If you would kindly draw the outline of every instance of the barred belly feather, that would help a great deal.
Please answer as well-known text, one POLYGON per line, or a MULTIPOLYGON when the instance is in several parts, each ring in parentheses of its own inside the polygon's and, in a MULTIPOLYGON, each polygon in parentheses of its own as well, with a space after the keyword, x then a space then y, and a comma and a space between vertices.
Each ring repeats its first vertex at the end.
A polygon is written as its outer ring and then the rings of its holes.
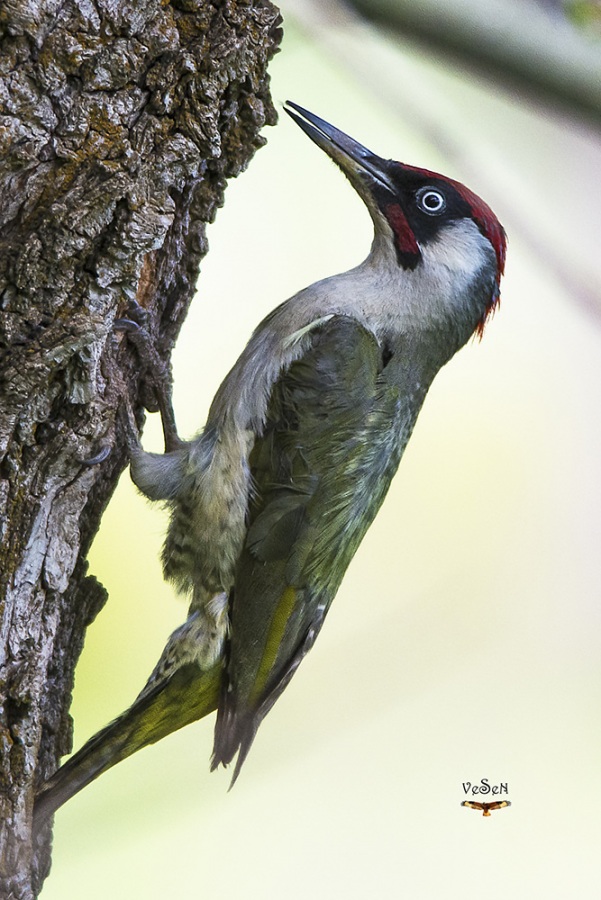
POLYGON ((184 480, 185 488, 174 501, 171 520, 163 553, 164 576, 174 583, 179 591, 191 594, 191 612, 207 603, 214 594, 230 590, 245 531, 245 518, 250 487, 250 475, 248 457, 256 435, 249 430, 238 430, 227 423, 217 431, 208 431, 196 441, 188 445, 188 458, 184 480))

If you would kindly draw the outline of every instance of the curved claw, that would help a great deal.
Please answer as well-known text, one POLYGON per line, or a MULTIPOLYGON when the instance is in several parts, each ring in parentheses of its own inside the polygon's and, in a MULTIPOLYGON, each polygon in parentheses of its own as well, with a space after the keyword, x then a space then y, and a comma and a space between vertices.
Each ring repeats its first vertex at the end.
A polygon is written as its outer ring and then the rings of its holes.
POLYGON ((130 333, 134 333, 140 331, 143 327, 138 323, 125 317, 114 320, 113 326, 115 330, 130 333))
POLYGON ((148 323, 149 315, 148 311, 135 300, 130 300, 126 309, 125 315, 115 320, 114 327, 116 330, 134 333, 142 331, 146 331, 146 327, 148 323))
POLYGON ((94 456, 86 459, 82 461, 82 465, 89 467, 97 465, 105 461, 111 455, 112 451, 112 447, 110 445, 106 445, 94 456))

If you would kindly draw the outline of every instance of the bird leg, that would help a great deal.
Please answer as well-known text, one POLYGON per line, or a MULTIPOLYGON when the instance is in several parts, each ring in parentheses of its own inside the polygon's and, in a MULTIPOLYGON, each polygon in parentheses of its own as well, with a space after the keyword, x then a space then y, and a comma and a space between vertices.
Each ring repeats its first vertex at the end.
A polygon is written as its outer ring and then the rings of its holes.
MULTIPOLYGON (((148 312, 135 301, 130 301, 126 316, 116 320, 114 326, 116 330, 124 332, 135 347, 144 369, 144 373, 149 376, 149 380, 155 393, 162 423, 166 453, 179 449, 183 444, 178 434, 172 402, 172 381, 170 367, 164 363, 157 351, 147 327, 148 312)), ((132 427, 136 434, 136 447, 140 447, 131 406, 126 411, 128 422, 128 445, 132 435, 132 427)))

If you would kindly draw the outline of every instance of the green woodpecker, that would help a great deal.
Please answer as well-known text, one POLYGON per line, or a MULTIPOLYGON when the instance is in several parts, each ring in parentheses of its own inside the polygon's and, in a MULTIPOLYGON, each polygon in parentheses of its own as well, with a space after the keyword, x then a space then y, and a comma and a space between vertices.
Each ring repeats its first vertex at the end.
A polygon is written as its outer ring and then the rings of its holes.
POLYGON ((148 683, 130 709, 93 738, 42 786, 35 811, 39 823, 94 777, 131 753, 217 708, 212 768, 236 759, 235 780, 261 722, 285 688, 315 640, 345 572, 387 492, 434 375, 475 332, 479 334, 498 301, 506 244, 504 231, 490 208, 462 184, 433 172, 380 158, 327 122, 292 102, 285 109, 306 134, 337 163, 367 206, 375 229, 370 254, 357 268, 312 284, 274 310, 258 327, 214 398, 205 428, 196 438, 160 455, 133 449, 130 468, 135 485, 151 500, 166 501, 172 513, 163 554, 165 576, 190 598, 189 619, 172 635, 148 683))

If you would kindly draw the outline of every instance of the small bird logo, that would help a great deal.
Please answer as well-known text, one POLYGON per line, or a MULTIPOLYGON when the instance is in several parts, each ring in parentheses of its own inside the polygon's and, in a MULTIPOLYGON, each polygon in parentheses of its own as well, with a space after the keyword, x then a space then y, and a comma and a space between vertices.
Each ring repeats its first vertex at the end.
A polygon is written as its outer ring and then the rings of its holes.
POLYGON ((481 810, 484 816, 490 816, 492 810, 502 809, 511 805, 510 801, 481 802, 469 801, 463 801, 461 805, 472 809, 481 810))

